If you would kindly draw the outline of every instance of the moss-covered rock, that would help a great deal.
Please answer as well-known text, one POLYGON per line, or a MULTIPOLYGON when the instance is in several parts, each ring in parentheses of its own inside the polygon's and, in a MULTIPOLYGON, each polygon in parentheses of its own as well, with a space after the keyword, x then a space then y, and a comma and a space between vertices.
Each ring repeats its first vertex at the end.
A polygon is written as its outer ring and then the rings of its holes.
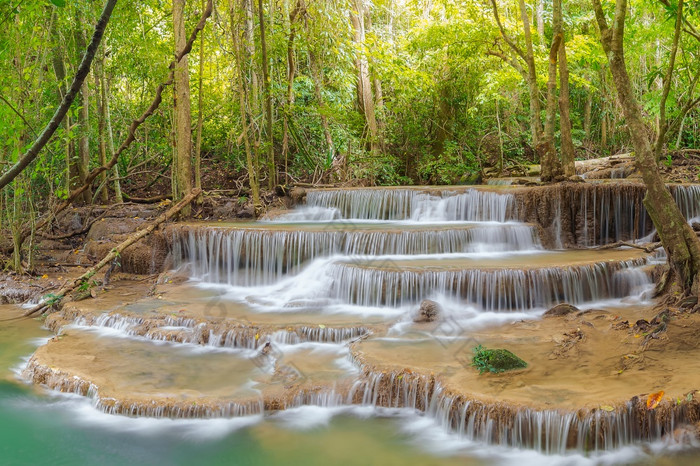
POLYGON ((498 373, 527 367, 527 363, 511 352, 505 349, 486 349, 480 345, 474 348, 475 355, 472 360, 472 365, 478 369, 481 374, 485 372, 498 373))

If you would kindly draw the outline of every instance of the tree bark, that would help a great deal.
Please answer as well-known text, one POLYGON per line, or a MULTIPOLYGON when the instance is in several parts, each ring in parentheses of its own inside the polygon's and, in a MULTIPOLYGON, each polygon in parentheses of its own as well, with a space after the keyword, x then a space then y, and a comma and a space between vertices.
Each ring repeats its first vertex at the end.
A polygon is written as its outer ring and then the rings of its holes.
POLYGON ((356 47, 355 64, 357 75, 357 92, 359 108, 364 117, 369 133, 369 146, 372 153, 377 154, 380 148, 378 142, 378 128, 375 111, 374 97, 370 80, 368 61, 365 51, 364 0, 353 0, 350 12, 350 19, 354 33, 353 39, 356 47))
POLYGON ((277 176, 274 152, 273 121, 272 106, 271 79, 269 68, 269 62, 267 52, 267 44, 265 30, 264 12, 262 0, 258 0, 258 7, 260 34, 262 67, 265 107, 265 115, 267 138, 268 138, 266 146, 268 179, 268 189, 272 190, 277 183, 277 176))
MULTIPOLYGON (((192 153, 190 100, 188 56, 184 54, 175 66, 174 92, 175 134, 175 158, 173 162, 176 174, 172 179, 174 200, 179 200, 192 190, 192 172, 191 161, 192 153)), ((173 0, 173 22, 176 54, 185 47, 187 40, 185 29, 184 12, 185 0, 173 0)), ((182 212, 182 216, 189 216, 190 211, 189 204, 182 212)))
MULTIPOLYGON (((541 178, 543 182, 548 182, 552 181, 561 174, 561 167, 558 160, 554 143, 555 123, 557 104, 556 85, 557 87, 557 61, 562 38, 560 31, 553 38, 549 55, 549 60, 547 90, 547 99, 545 123, 544 136, 542 143, 537 147, 540 158, 541 166, 541 178)), ((555 11, 558 2, 555 0, 555 11)))
POLYGON ((249 135, 249 126, 252 119, 249 115, 249 93, 246 84, 246 64, 251 63, 247 55, 248 51, 241 43, 237 18, 237 9, 232 5, 230 12, 231 31, 234 48, 236 63, 238 70, 236 74, 238 81, 239 109, 242 129, 242 137, 244 144, 249 183, 251 191, 251 195, 255 211, 260 210, 262 206, 260 198, 257 171, 257 162, 254 158, 253 150, 251 146, 249 135))
POLYGON ((516 60, 505 60, 523 74, 528 87, 529 97, 529 107, 531 127, 532 143, 533 147, 537 148, 540 144, 543 136, 542 134, 541 109, 537 79, 537 73, 529 18, 524 0, 519 0, 519 5, 526 46, 526 51, 522 50, 507 33, 501 21, 496 0, 491 0, 492 10, 500 32, 501 36, 506 43, 525 64, 527 68, 523 69, 521 64, 516 60))
POLYGON ((627 9, 627 0, 616 0, 613 24, 609 26, 600 0, 591 0, 599 28, 603 47, 606 53, 617 92, 619 102, 622 108, 635 151, 636 164, 647 188, 644 204, 658 232, 667 254, 672 273, 677 275, 680 286, 685 294, 697 295, 700 287, 700 242, 687 222, 661 178, 653 149, 647 137, 648 128, 643 120, 641 109, 633 90, 631 80, 627 71, 624 54, 624 25, 627 9))
MULTIPOLYGON (((79 136, 78 141, 78 157, 74 161, 74 175, 71 185, 71 190, 84 184, 89 171, 90 157, 90 136, 89 113, 89 90, 88 81, 84 80, 80 90, 80 103, 77 126, 79 136)), ((86 49, 84 33, 81 19, 78 8, 76 9, 75 22, 75 41, 79 52, 86 49)), ((92 203, 92 193, 90 188, 82 194, 82 201, 86 204, 92 203)))
POLYGON ((91 42, 87 49, 72 83, 61 104, 56 110, 52 118, 39 136, 28 150, 0 179, 0 190, 6 186, 33 161, 52 136, 61 123, 89 72, 92 61, 98 48, 108 22, 117 0, 107 0, 106 4, 96 25, 91 42))
POLYGON ((292 115, 295 99, 294 86, 294 82, 296 74, 296 62, 294 44, 297 32, 297 18, 304 13, 305 5, 304 0, 297 0, 295 7, 289 13, 289 33, 287 43, 287 107, 285 113, 283 132, 282 150, 285 166, 285 176, 287 176, 288 170, 289 141, 290 137, 289 132, 289 124, 288 120, 292 115))
POLYGON ((309 54, 309 65, 314 87, 314 95, 317 102, 327 150, 335 156, 335 150, 327 115, 328 109, 322 94, 323 75, 316 52, 310 49, 309 54))
MULTIPOLYGON (((561 162, 564 176, 569 177, 575 176, 575 150, 572 137, 572 128, 570 114, 570 104, 569 75, 565 40, 563 28, 563 21, 559 17, 558 26, 559 31, 562 35, 562 40, 559 49, 560 92, 559 97, 560 123, 561 145, 561 162)), ((554 2, 559 4, 558 15, 562 15, 562 0, 554 0, 554 2)))
MULTIPOLYGON (((195 188, 201 190, 202 185, 201 176, 201 152, 202 138, 203 116, 203 84, 204 62, 204 53, 205 37, 204 30, 202 30, 200 36, 199 65, 198 88, 198 113, 196 133, 195 154, 195 165, 194 169, 195 179, 195 188)), ((201 192, 197 199, 197 204, 201 204, 203 199, 202 198, 201 192)), ((201 5, 203 12, 206 7, 205 0, 202 0, 201 5)))
MULTIPOLYGON (((106 93, 104 87, 105 83, 104 74, 104 52, 102 52, 99 66, 94 67, 98 71, 94 73, 95 79, 95 87, 99 93, 96 97, 98 117, 98 133, 99 155, 99 163, 101 167, 107 164, 106 145, 106 93)), ((107 185, 107 172, 100 174, 100 185, 99 196, 102 203, 106 205, 109 201, 109 195, 107 185)))

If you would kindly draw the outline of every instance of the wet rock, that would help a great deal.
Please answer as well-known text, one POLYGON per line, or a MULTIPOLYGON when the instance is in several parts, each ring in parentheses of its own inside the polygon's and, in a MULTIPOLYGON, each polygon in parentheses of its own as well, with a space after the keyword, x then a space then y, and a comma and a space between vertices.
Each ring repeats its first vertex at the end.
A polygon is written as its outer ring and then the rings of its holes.
POLYGON ((555 306, 544 313, 544 317, 556 317, 565 316, 574 313, 579 313, 579 309, 576 307, 567 303, 562 303, 555 306))
POLYGON ((226 218, 232 218, 236 216, 238 207, 237 203, 233 201, 229 201, 222 205, 216 205, 213 209, 213 215, 217 218, 223 219, 226 218))
POLYGON ((305 189, 297 187, 293 187, 290 192, 290 196, 295 203, 298 204, 303 203, 306 197, 307 193, 305 189))
POLYGON ((253 206, 251 205, 246 205, 245 207, 238 212, 237 217, 240 218, 248 219, 256 217, 255 216, 255 210, 253 206))
POLYGON ((270 342, 266 342, 260 351, 260 354, 263 355, 267 356, 272 350, 272 346, 270 342))
POLYGON ((430 300, 426 299, 421 302, 419 309, 418 314, 414 319, 414 323, 424 323, 433 322, 437 320, 442 313, 441 306, 437 302, 430 300))
POLYGON ((97 241, 114 237, 116 235, 122 235, 132 233, 136 231, 147 224, 147 220, 140 217, 136 218, 105 218, 96 222, 91 226, 87 236, 87 241, 97 241))

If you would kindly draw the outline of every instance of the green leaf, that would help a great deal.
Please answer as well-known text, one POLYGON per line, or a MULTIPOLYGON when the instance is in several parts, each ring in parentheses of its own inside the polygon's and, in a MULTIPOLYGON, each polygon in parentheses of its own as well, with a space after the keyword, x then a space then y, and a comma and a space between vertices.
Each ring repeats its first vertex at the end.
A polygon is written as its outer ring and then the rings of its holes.
POLYGON ((66 1, 64 0, 50 0, 51 3, 58 7, 65 7, 66 3, 66 1))

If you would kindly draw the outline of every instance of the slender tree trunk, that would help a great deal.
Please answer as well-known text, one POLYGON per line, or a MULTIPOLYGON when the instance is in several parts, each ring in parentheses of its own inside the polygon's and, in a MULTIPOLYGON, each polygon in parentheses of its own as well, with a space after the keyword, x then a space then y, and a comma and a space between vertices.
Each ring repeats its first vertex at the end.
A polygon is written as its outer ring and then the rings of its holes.
POLYGON ((303 14, 305 5, 303 0, 297 0, 295 7, 289 13, 289 34, 287 44, 287 108, 285 113, 282 146, 282 153, 284 158, 285 170, 285 178, 288 172, 289 138, 289 124, 288 120, 292 115, 295 99, 294 86, 294 82, 296 74, 296 63, 294 45, 297 32, 297 27, 296 22, 299 15, 303 14))
POLYGON ((322 93, 323 74, 316 53, 312 49, 309 53, 309 65, 314 87, 314 95, 319 109, 320 117, 327 149, 330 153, 335 154, 335 150, 327 115, 328 109, 322 93))
MULTIPOLYGON (((110 160, 114 159, 115 150, 112 125, 111 122, 111 115, 109 102, 110 98, 110 93, 109 89, 110 83, 110 79, 106 79, 104 72, 102 77, 104 81, 102 88, 104 93, 103 99, 107 134, 107 140, 110 156, 110 160)), ((114 181, 115 201, 118 203, 123 203, 123 198, 120 181, 120 175, 117 161, 116 160, 112 168, 112 174, 114 177, 114 181)), ((104 55, 103 57, 103 70, 104 68, 104 55)))
POLYGON ((588 89, 586 99, 584 106, 584 132, 586 141, 590 141, 591 137, 592 114, 593 98, 593 94, 591 89, 588 89))
POLYGON ((670 60, 667 71, 662 80, 661 85, 662 94, 661 97, 659 113, 657 120, 657 132, 654 150, 656 160, 659 161, 666 146, 667 138, 669 127, 666 115, 666 104, 671 88, 672 81, 682 28, 683 22, 683 8, 684 4, 683 0, 679 0, 678 2, 676 19, 672 46, 670 60))
MULTIPOLYGON (((106 145, 106 114, 104 80, 104 49, 103 49, 99 63, 95 68, 96 72, 93 73, 95 77, 95 89, 99 90, 99 95, 96 95, 98 118, 98 132, 99 154, 99 163, 101 167, 107 164, 106 145)), ((99 194, 101 202, 106 205, 109 201, 109 196, 107 184, 107 173, 105 172, 99 176, 100 186, 100 190, 99 194)))
POLYGON ((359 107, 364 117, 369 133, 370 150, 374 153, 378 153, 380 148, 378 142, 378 128, 375 111, 374 97, 370 80, 368 61, 365 51, 364 0, 354 0, 350 12, 350 20, 353 27, 356 50, 355 64, 358 77, 357 80, 357 91, 359 107))
MULTIPOLYGON (((368 60, 368 66, 370 73, 371 81, 373 85, 375 108, 375 116, 377 123, 377 130, 378 144, 383 153, 386 149, 384 139, 385 129, 383 88, 381 79, 377 76, 374 60, 368 60)), ((371 12, 369 8, 365 8, 365 29, 370 32, 373 29, 372 22, 371 12)))
MULTIPOLYGON (((570 104, 569 75, 567 58, 565 41, 563 33, 563 22, 561 18, 558 21, 562 39, 559 49, 560 92, 559 99, 560 121, 561 147, 561 159, 564 176, 569 177, 575 176, 575 150, 572 137, 572 128, 570 116, 570 104)), ((554 0, 554 2, 559 3, 558 14, 562 15, 562 0, 554 0)))
POLYGON ((545 44, 545 33, 544 10, 544 0, 536 0, 536 13, 535 11, 536 19, 536 24, 537 28, 539 45, 544 48, 545 44))
MULTIPOLYGON (((249 136, 249 124, 252 120, 249 116, 248 108, 249 106, 248 95, 249 95, 246 83, 246 64, 250 63, 249 57, 243 54, 247 55, 247 48, 242 46, 239 34, 239 30, 237 18, 237 10, 233 5, 230 11, 232 39, 234 47, 237 70, 239 106, 242 130, 242 137, 246 154, 246 161, 252 200, 256 213, 261 209, 262 205, 260 200, 259 187, 256 169, 257 164, 254 159, 254 155, 249 136)), ((246 2, 251 0, 242 0, 246 2)))
MULTIPOLYGON (((172 182, 175 188, 173 191, 174 201, 178 201, 188 193, 192 191, 192 174, 191 159, 192 153, 191 124, 188 56, 184 55, 175 66, 174 91, 175 147, 176 154, 173 164, 176 169, 172 182)), ((187 40, 184 17, 185 0, 173 0, 173 19, 175 43, 175 54, 179 53, 185 47, 187 40)), ((182 210, 182 215, 186 217, 190 215, 190 206, 188 205, 182 210)))
MULTIPOLYGON (((273 121, 272 108, 271 78, 269 68, 269 62, 267 52, 267 43, 266 39, 264 13, 262 0, 258 0, 258 9, 260 33, 261 52, 265 109, 265 115, 267 138, 266 151, 267 155, 268 189, 272 190, 277 183, 277 176, 274 152, 273 121)), ((269 15, 273 15, 272 10, 269 15)))
MULTIPOLYGON (((195 156, 195 165, 194 169, 195 179, 195 188, 201 192, 194 203, 201 205, 203 198, 201 191, 202 186, 201 173, 201 154, 202 138, 203 116, 203 84, 204 62, 204 56, 205 34, 203 29, 200 34, 199 65, 198 88, 198 115, 196 131, 195 156)), ((202 12, 206 8, 205 0, 201 1, 202 12)))
POLYGON ((647 135, 649 129, 643 121, 641 108, 634 93, 631 80, 627 71, 624 54, 624 26, 627 9, 627 0, 616 0, 613 24, 609 26, 600 0, 591 0, 593 5, 601 36, 601 41, 607 56, 619 100, 635 151, 636 164, 647 188, 644 204, 657 230, 667 254, 671 270, 677 277, 681 287, 686 294, 698 295, 700 284, 700 242, 678 207, 660 175, 654 151, 647 135))
POLYGON ((557 60, 562 37, 560 32, 554 36, 549 55, 549 63, 547 89, 547 99, 545 123, 544 138, 538 149, 541 163, 541 177, 542 181, 547 182, 553 181, 561 172, 561 168, 557 156, 554 142, 555 124, 556 120, 557 100, 556 90, 557 84, 557 60))
POLYGON ((242 0, 242 8, 245 13, 245 39, 244 44, 249 62, 246 67, 250 70, 251 83, 250 86, 250 103, 253 114, 257 114, 260 110, 259 87, 259 81, 256 69, 253 60, 255 53, 254 10, 253 0, 242 0))
POLYGON ((537 80, 537 74, 529 18, 524 0, 519 0, 519 4, 526 46, 527 81, 530 100, 530 114, 532 138, 534 148, 538 147, 542 138, 541 108, 537 80))
MULTIPOLYGON (((90 155, 90 137, 89 114, 89 90, 87 78, 83 83, 80 89, 80 106, 78 114, 78 131, 79 135, 78 144, 78 157, 75 164, 75 172, 77 176, 73 180, 73 188, 81 186, 85 183, 86 178, 89 171, 90 155)), ((76 28, 75 33, 76 45, 80 54, 86 47, 84 33, 82 29, 82 22, 76 8, 76 28)), ((87 204, 92 203, 92 193, 90 188, 83 193, 82 201, 87 204)))

